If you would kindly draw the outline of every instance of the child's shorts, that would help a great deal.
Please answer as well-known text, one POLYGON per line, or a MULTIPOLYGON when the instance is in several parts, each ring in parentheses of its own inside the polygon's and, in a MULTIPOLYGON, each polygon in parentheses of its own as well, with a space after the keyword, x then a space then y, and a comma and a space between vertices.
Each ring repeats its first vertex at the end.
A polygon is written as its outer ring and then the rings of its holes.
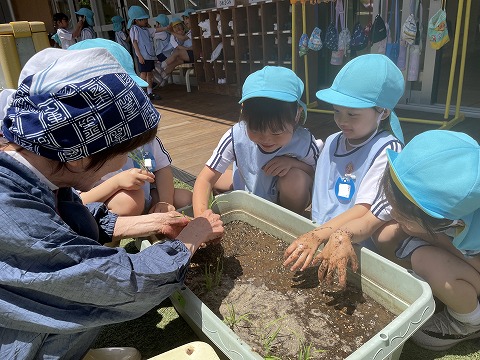
POLYGON ((162 53, 158 54, 157 53, 157 57, 158 61, 162 62, 166 60, 167 58, 167 56, 166 56, 162 53))
POLYGON ((193 50, 187 50, 188 56, 189 56, 189 60, 188 63, 193 63, 194 61, 194 55, 193 50))
POLYGON ((145 62, 146 63, 142 64, 139 62, 138 61, 139 71, 142 72, 152 72, 154 68, 154 60, 145 60, 145 62))

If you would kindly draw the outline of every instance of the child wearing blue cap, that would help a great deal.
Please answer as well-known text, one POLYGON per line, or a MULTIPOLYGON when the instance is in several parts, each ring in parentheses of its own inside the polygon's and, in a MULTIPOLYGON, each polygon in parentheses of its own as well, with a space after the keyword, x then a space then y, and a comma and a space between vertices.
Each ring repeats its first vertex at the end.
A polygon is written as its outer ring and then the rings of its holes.
POLYGON ((130 29, 130 36, 135 54, 137 59, 140 73, 140 77, 148 83, 147 90, 147 94, 150 99, 159 99, 161 98, 153 93, 153 72, 157 58, 155 52, 153 39, 156 32, 161 30, 154 28, 150 28, 148 22, 149 16, 143 8, 139 6, 131 6, 128 11, 128 18, 127 29, 130 29))
POLYGON ((88 39, 92 39, 96 38, 96 34, 93 29, 94 23, 94 14, 91 9, 85 8, 81 8, 75 12, 77 15, 77 21, 81 24, 80 41, 88 39))
POLYGON ((115 41, 119 44, 123 46, 129 53, 131 53, 130 40, 129 34, 126 31, 125 26, 125 22, 124 18, 118 15, 112 17, 111 22, 112 20, 113 30, 115 33, 115 41))
POLYGON ((392 216, 409 236, 397 251, 397 257, 410 259, 412 270, 429 283, 436 298, 446 305, 443 311, 436 313, 413 335, 412 340, 421 347, 434 350, 445 350, 463 341, 480 337, 480 304, 478 299, 480 292, 480 147, 474 139, 464 133, 442 130, 432 130, 419 134, 408 143, 400 154, 388 150, 388 167, 382 182, 385 196, 392 208, 392 216))
MULTIPOLYGON (((331 87, 317 92, 317 98, 333 105, 335 122, 341 131, 328 137, 317 164, 312 201, 312 220, 321 225, 314 230, 301 236, 288 247, 285 253, 285 266, 291 266, 292 271, 306 269, 312 262, 320 245, 326 243, 324 251, 316 257, 314 263, 321 261, 322 253, 327 253, 337 242, 328 240, 336 230, 346 226, 353 221, 370 216, 371 211, 380 216, 385 206, 377 198, 379 182, 387 163, 386 149, 390 149, 397 152, 402 149, 403 137, 398 118, 393 110, 404 91, 404 79, 400 70, 388 57, 378 54, 369 54, 354 58, 340 70, 331 87)), ((373 238, 380 253, 394 253, 395 239, 395 225, 386 221, 373 238)), ((344 286, 346 279, 342 277, 339 282, 344 286)), ((321 267, 319 271, 320 279, 323 275, 321 267)))
POLYGON ((319 155, 319 149, 313 136, 308 130, 300 126, 302 115, 306 115, 306 106, 301 100, 304 88, 303 81, 291 70, 283 67, 267 66, 251 74, 245 80, 242 90, 240 121, 225 133, 211 156, 197 178, 194 186, 193 207, 195 217, 207 208, 212 191, 221 192, 232 190, 245 190, 301 214, 310 203, 315 165, 319 155), (233 162, 233 171, 227 169, 233 162))
POLYGON ((160 73, 161 77, 165 80, 169 77, 170 73, 175 69, 175 67, 184 63, 190 63, 194 62, 193 46, 190 25, 190 14, 194 11, 191 9, 186 9, 182 16, 183 20, 178 17, 174 17, 170 23, 172 36, 170 37, 171 44, 174 50, 168 58, 160 64, 162 70, 160 73))

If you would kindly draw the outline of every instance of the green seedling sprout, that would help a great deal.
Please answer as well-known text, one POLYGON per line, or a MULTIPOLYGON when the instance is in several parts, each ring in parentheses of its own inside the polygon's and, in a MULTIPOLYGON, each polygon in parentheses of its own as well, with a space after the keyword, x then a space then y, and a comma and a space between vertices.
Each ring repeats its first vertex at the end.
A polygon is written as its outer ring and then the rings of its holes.
POLYGON ((260 334, 260 338, 265 358, 273 360, 278 358, 270 354, 272 346, 277 338, 280 331, 282 327, 282 324, 276 324, 285 318, 284 317, 280 317, 266 324, 262 329, 260 334))
POLYGON ((129 153, 128 156, 130 158, 136 163, 140 166, 140 168, 144 170, 149 171, 151 170, 151 165, 149 166, 146 165, 144 156, 144 152, 143 148, 139 148, 141 149, 136 149, 129 153))
POLYGON ((240 322, 244 321, 245 322, 249 323, 249 314, 251 313, 246 313, 242 315, 237 315, 234 307, 233 304, 227 304, 228 310, 228 315, 224 317, 224 323, 228 326, 233 330, 235 326, 238 326, 240 322))
POLYGON ((223 261, 219 258, 217 258, 217 262, 215 270, 213 274, 212 275, 211 269, 211 265, 209 264, 205 264, 205 287, 207 291, 211 291, 214 287, 216 287, 220 284, 222 276, 223 270, 223 261))

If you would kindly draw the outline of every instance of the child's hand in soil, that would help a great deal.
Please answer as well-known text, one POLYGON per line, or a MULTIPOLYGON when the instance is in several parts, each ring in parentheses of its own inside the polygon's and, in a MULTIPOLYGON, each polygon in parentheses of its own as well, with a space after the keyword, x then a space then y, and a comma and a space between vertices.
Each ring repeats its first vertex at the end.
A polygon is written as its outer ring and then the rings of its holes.
POLYGON ((338 230, 331 235, 329 240, 322 251, 317 255, 313 261, 313 265, 320 264, 318 271, 318 277, 320 282, 325 281, 326 284, 331 285, 333 282, 333 278, 335 271, 337 272, 339 285, 342 289, 346 287, 347 271, 347 266, 350 262, 353 271, 356 272, 358 269, 358 260, 352 245, 351 241, 353 234, 343 230, 338 230))
POLYGON ((323 239, 322 239, 313 231, 311 231, 297 238, 286 250, 284 254, 284 259, 283 266, 287 267, 288 266, 293 263, 290 269, 291 271, 304 270, 309 266, 312 261, 315 254, 319 246, 323 243, 323 239))

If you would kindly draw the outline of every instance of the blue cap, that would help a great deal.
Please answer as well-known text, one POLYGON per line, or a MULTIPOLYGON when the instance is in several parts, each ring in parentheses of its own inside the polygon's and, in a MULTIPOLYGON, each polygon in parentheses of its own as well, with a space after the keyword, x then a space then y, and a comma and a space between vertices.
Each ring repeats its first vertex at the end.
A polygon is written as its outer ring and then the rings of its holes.
POLYGON ((87 39, 70 46, 67 50, 81 50, 93 48, 104 48, 109 51, 122 66, 130 77, 135 81, 138 86, 143 87, 147 87, 148 83, 142 79, 136 74, 132 57, 128 51, 121 45, 113 41, 105 39, 99 38, 94 39, 87 39))
MULTIPOLYGON (((466 134, 458 132, 443 130, 432 130, 421 133, 413 138, 399 154, 387 149, 387 154, 392 176, 399 189, 416 205, 429 215, 435 218, 443 218, 453 220, 464 220, 466 227, 462 232, 454 238, 454 244, 459 248, 472 246, 463 240, 472 227, 480 228, 480 146, 475 140, 466 134)), ((476 247, 480 248, 477 232, 475 237, 476 247)))
POLYGON ((87 8, 80 8, 79 10, 75 12, 78 15, 84 16, 85 17, 88 24, 88 25, 93 26, 94 26, 93 14, 92 10, 91 10, 87 8))
POLYGON ((134 20, 146 19, 150 18, 146 11, 142 7, 138 6, 131 6, 128 11, 128 17, 129 19, 127 24, 127 28, 128 30, 131 26, 134 20))
POLYGON ((111 18, 111 19, 113 26, 113 31, 121 31, 122 29, 122 24, 125 20, 121 16, 117 15, 111 18))
POLYGON ((298 102, 304 110, 305 117, 306 119, 307 111, 306 106, 301 100, 304 89, 304 83, 293 71, 287 68, 278 66, 265 66, 264 68, 249 75, 246 79, 242 88, 242 97, 239 103, 243 103, 247 99, 259 97, 264 97, 289 102, 298 102))
POLYGON ((182 15, 184 17, 189 17, 190 15, 191 14, 195 12, 195 10, 190 8, 189 8, 185 9, 185 10, 182 15))
POLYGON ((349 61, 339 72, 335 78, 331 87, 327 89, 319 90, 316 94, 318 99, 334 105, 342 106, 350 108, 367 108, 377 106, 391 110, 390 123, 394 135, 402 142, 404 141, 402 132, 398 118, 393 110, 404 92, 404 78, 402 73, 399 69, 387 56, 379 54, 366 54, 355 58, 349 61))
POLYGON ((183 23, 183 20, 181 18, 177 17, 173 17, 170 23, 172 26, 172 27, 180 23, 184 24, 183 23))
POLYGON ((167 27, 170 23, 169 17, 164 14, 159 14, 158 16, 153 19, 163 27, 167 27))

